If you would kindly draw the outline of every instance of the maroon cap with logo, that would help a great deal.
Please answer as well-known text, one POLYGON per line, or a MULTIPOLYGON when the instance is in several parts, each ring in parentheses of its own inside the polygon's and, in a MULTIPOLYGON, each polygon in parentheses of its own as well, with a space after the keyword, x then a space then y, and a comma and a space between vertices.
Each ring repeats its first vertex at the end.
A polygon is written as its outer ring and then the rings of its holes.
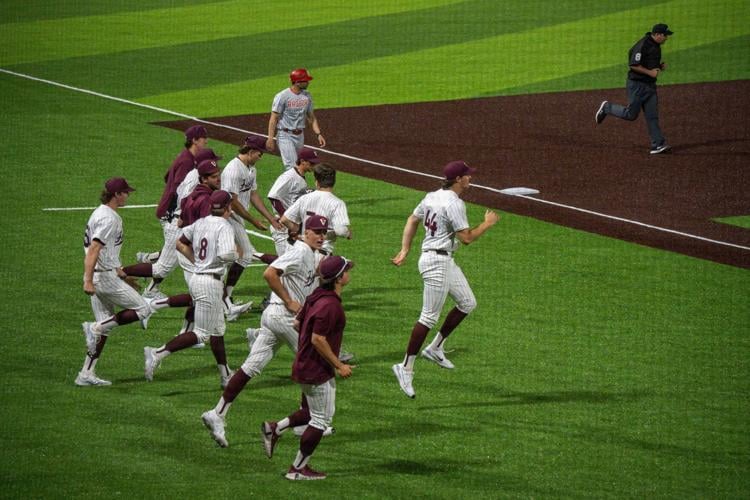
POLYGON ((217 156, 213 149, 209 148, 202 148, 195 157, 196 164, 199 164, 205 160, 220 160, 221 156, 217 156))
POLYGON ((211 175, 219 171, 218 165, 215 160, 208 159, 210 160, 205 160, 201 162, 198 166, 198 174, 202 177, 206 177, 211 175))
POLYGON ((267 152, 266 143, 266 139, 260 136, 251 135, 246 137, 243 146, 263 152, 267 152))
POLYGON ((307 147, 303 147, 298 154, 298 158, 297 165, 302 161, 306 161, 312 164, 317 164, 321 162, 321 159, 317 155, 316 151, 307 147))
POLYGON ((105 182, 105 188, 107 192, 111 194, 115 194, 121 192, 125 192, 130 193, 136 190, 130 187, 125 179, 121 177, 116 177, 110 179, 105 182))
POLYGON ((449 162, 444 168, 443 173, 446 180, 452 180, 458 177, 468 175, 473 175, 477 170, 468 166, 465 162, 461 160, 449 162))
POLYGON ((187 140, 191 141, 200 138, 207 138, 207 131, 204 126, 200 125, 195 125, 185 130, 185 136, 187 140))
POLYGON ((321 230, 329 230, 328 222, 328 218, 320 215, 314 214, 305 219, 305 229, 314 230, 314 231, 321 230))
POLYGON ((354 265, 353 261, 347 260, 346 258, 339 256, 327 256, 319 263, 318 274, 325 281, 331 281, 338 278, 346 271, 352 268, 354 265))
POLYGON ((222 209, 228 206, 232 198, 231 194, 226 191, 222 190, 217 190, 212 193, 210 197, 211 205, 212 209, 222 209))

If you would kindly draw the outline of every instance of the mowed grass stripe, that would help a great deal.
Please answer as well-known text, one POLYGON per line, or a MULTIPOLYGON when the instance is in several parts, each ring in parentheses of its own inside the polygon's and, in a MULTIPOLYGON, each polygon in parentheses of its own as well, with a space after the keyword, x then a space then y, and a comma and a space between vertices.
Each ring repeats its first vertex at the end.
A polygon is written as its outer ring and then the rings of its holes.
MULTIPOLYGON (((13 70, 87 88, 93 84, 98 91, 129 98, 135 98, 177 91, 185 91, 287 73, 293 67, 302 66, 312 68, 343 66, 361 61, 404 54, 521 32, 535 28, 584 19, 589 15, 608 13, 618 8, 616 0, 601 2, 587 0, 574 8, 563 4, 551 9, 541 22, 540 5, 517 0, 502 3, 486 0, 473 1, 407 12, 391 13, 307 27, 303 33, 296 27, 279 30, 191 43, 178 43, 176 39, 173 45, 13 66, 13 70), (206 64, 187 63, 186 54, 196 61, 211 61, 206 64), (124 72, 122 68, 138 68, 138 71, 124 72), (160 78, 143 76, 157 73, 160 78), (243 54, 248 64, 243 64, 243 54)), ((434 77, 430 67, 426 67, 421 70, 434 77)), ((389 72, 387 67, 378 72, 389 72)))
MULTIPOLYGON (((254 33, 296 29, 295 36, 283 41, 286 45, 300 46, 305 43, 304 31, 312 26, 363 17, 428 8, 459 0, 374 0, 366 2, 336 3, 324 0, 305 1, 304 8, 293 8, 285 1, 253 2, 234 0, 222 2, 152 10, 18 23, 4 25, 0 33, 0 40, 5 48, 0 57, 2 66, 149 48, 243 36, 254 33)), ((246 46, 234 55, 238 65, 255 51, 264 52, 266 57, 274 57, 266 51, 271 48, 246 46)), ((195 56, 189 52, 182 52, 179 57, 181 65, 191 66, 195 56)), ((254 59, 265 57, 259 54, 254 59)))
MULTIPOLYGON (((311 88, 318 105, 326 108, 395 103, 460 99, 482 95, 503 93, 503 89, 513 89, 615 66, 622 67, 629 47, 650 26, 655 15, 651 6, 624 12, 589 18, 471 41, 329 67, 313 67, 316 80, 311 88)), ((280 73, 273 76, 206 88, 163 94, 138 100, 147 104, 176 108, 199 116, 263 112, 267 110, 270 97, 285 82, 286 74, 280 73)), ((750 33, 750 25, 737 24, 720 30, 717 23, 723 18, 741 15, 736 2, 704 7, 696 0, 683 0, 661 6, 665 17, 675 20, 674 24, 681 27, 681 32, 670 41, 669 50, 674 52, 698 49, 703 46, 750 33)), ((723 76, 742 74, 743 69, 724 68, 723 76)), ((670 76, 670 83, 681 83, 674 76, 670 76)))

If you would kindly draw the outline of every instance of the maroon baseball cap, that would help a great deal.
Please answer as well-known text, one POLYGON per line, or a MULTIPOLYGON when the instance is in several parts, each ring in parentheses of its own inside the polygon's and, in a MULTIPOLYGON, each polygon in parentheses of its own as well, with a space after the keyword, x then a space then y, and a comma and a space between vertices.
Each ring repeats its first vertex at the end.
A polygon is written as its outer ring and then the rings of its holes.
POLYGON ((328 218, 320 215, 314 214, 305 219, 305 229, 314 230, 329 230, 328 222, 328 218))
POLYGON ((301 163, 301 161, 306 161, 312 164, 317 164, 321 162, 321 159, 317 155, 316 151, 307 147, 303 147, 298 154, 298 160, 297 164, 301 163))
POLYGON ((346 271, 350 269, 354 266, 354 262, 347 259, 341 256, 327 256, 319 263, 318 272, 319 276, 325 281, 331 281, 338 278, 346 271))
POLYGON ((198 172, 199 176, 205 177, 213 174, 219 171, 218 165, 215 160, 208 159, 201 162, 198 166, 198 172))
POLYGON ((125 192, 130 193, 136 190, 130 187, 125 179, 121 177, 116 177, 110 179, 105 182, 105 188, 107 192, 111 194, 115 194, 119 192, 125 192))
POLYGON ((473 175, 477 170, 468 166, 463 160, 458 160, 448 163, 443 169, 443 173, 446 180, 452 180, 458 177, 468 175, 473 175))
POLYGON ((188 128, 185 133, 186 140, 192 141, 192 140, 200 138, 207 138, 207 131, 204 126, 200 125, 195 125, 188 128))
POLYGON ((250 135, 245 138, 243 146, 263 152, 268 152, 266 145, 266 139, 260 136, 250 135))
POLYGON ((211 205, 212 209, 222 209, 228 206, 232 198, 232 196, 227 191, 221 190, 215 190, 210 196, 211 205))
POLYGON ((220 160, 221 156, 216 155, 213 149, 209 148, 203 148, 196 154, 195 161, 198 165, 205 160, 220 160))

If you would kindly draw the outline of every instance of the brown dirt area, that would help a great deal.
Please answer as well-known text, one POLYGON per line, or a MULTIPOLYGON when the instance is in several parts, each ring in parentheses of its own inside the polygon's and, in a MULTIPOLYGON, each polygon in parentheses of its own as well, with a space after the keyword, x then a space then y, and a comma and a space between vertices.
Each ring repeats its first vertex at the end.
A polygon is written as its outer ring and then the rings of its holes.
MULTIPOLYGON (((632 123, 610 117, 597 127, 593 116, 601 101, 625 102, 625 89, 619 89, 483 98, 455 101, 316 110, 331 151, 411 170, 438 175, 449 160, 462 159, 479 170, 472 183, 498 189, 521 186, 539 189, 536 198, 750 248, 750 230, 712 221, 716 217, 750 215, 750 172, 750 129, 745 113, 750 107, 750 81, 659 86, 661 127, 674 152, 668 155, 649 155, 649 141, 642 116, 632 123)), ((750 250, 719 244, 477 188, 466 193, 466 201, 648 246, 750 269, 750 250)), ((322 153, 327 162, 346 172, 427 191, 437 189, 438 180, 322 153)), ((267 114, 211 118, 207 120, 261 133, 267 129, 267 114)), ((209 137, 239 145, 244 134, 209 125, 209 137)), ((189 125, 185 120, 158 123, 182 131, 189 125)))

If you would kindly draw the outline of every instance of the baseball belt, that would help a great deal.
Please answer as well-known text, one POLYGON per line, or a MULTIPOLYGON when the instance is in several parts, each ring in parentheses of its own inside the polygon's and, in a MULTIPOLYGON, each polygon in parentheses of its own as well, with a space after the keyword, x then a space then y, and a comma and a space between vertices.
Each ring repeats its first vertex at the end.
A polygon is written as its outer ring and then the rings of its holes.
POLYGON ((304 129, 295 129, 281 128, 282 131, 296 135, 299 135, 303 133, 304 131, 304 129))

